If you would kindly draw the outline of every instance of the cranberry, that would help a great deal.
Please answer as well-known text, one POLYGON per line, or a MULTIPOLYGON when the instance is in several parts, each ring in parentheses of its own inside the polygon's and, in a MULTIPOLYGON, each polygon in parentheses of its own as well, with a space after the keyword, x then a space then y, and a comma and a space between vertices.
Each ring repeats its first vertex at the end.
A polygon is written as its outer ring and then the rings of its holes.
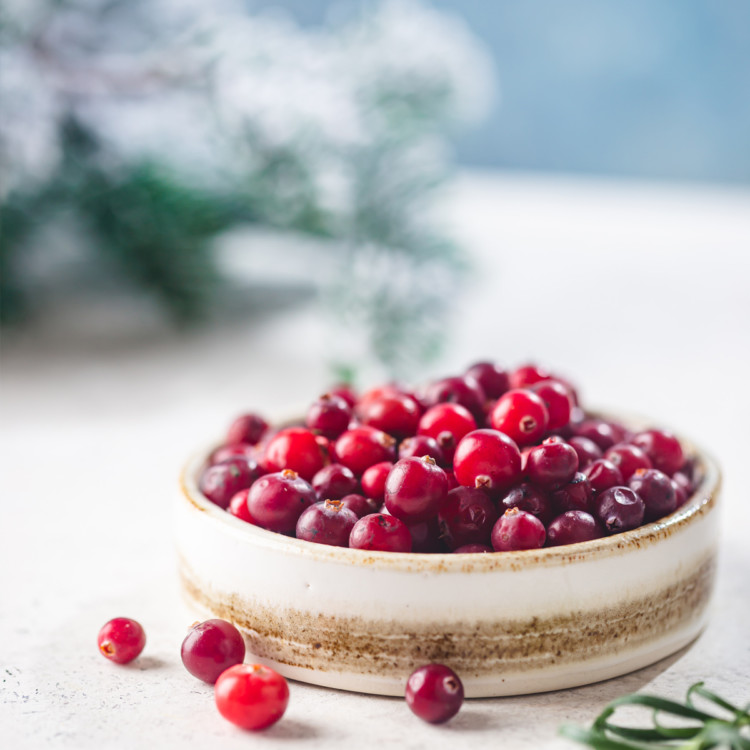
POLYGON ((445 471, 448 482, 448 487, 449 491, 456 488, 456 487, 461 486, 457 480, 453 471, 445 469, 445 471))
POLYGON ((235 725, 248 730, 259 730, 269 727, 280 719, 286 710, 289 700, 289 689, 285 679, 271 668, 258 664, 238 664, 224 671, 217 680, 215 687, 215 700, 217 708, 223 717, 235 725))
POLYGON ((352 493, 341 498, 342 505, 355 513, 358 518, 377 512, 378 508, 376 504, 372 501, 360 494, 352 493))
POLYGON ((240 458, 235 458, 206 468, 200 477, 199 486, 201 493, 219 507, 226 509, 231 499, 237 492, 250 486, 259 475, 258 466, 252 461, 240 458))
POLYGON ((487 399, 497 399, 510 389, 510 383, 508 373, 493 362, 478 362, 470 367, 465 374, 474 378, 479 384, 487 399))
POLYGON ((335 451, 339 461, 346 466, 357 476, 361 476, 364 471, 374 464, 395 459, 395 438, 379 430, 366 426, 349 429, 340 436, 335 444, 335 451))
POLYGON ((460 404, 442 403, 429 408, 423 415, 419 422, 418 434, 430 437, 436 440, 445 457, 446 462, 452 461, 456 445, 466 434, 477 429, 477 422, 470 412, 460 404))
POLYGON ((693 482, 685 474, 680 471, 675 473, 672 477, 673 482, 678 486, 679 486, 685 495, 685 499, 691 495, 693 491, 693 482))
POLYGON ((606 451, 604 458, 612 463, 619 468, 622 474, 623 480, 627 481, 637 469, 641 468, 646 469, 652 468, 651 460, 647 456, 639 447, 623 443, 619 443, 606 451))
POLYGON ((518 448, 511 438, 501 432, 489 429, 480 429, 469 433, 462 438, 456 449, 454 457, 454 471, 457 479, 461 485, 481 488, 498 493, 508 489, 521 478, 521 456, 518 448))
POLYGON ((434 553, 443 552, 445 548, 440 535, 440 529, 437 518, 432 518, 426 521, 408 524, 408 528, 412 539, 412 551, 419 553, 434 553))
POLYGON ((590 508, 593 492, 590 481, 584 473, 576 472, 570 482, 551 493, 550 499, 555 509, 558 514, 571 510, 579 510, 590 511, 590 508))
POLYGON ((508 435, 520 446, 534 444, 543 436, 547 429, 548 419, 548 412, 541 398, 531 391, 517 389, 509 391, 500 398, 491 412, 490 419, 493 428, 508 435))
POLYGON ((230 667, 243 662, 245 655, 245 642, 240 632, 232 623, 219 619, 211 619, 204 622, 195 624, 190 630, 182 643, 181 652, 182 661, 187 670, 195 677, 210 684, 214 684, 222 672, 230 667))
POLYGON ((440 509, 438 516, 441 537, 450 551, 469 543, 480 543, 485 544, 489 541, 492 528, 498 517, 499 513, 495 505, 482 490, 468 487, 459 487, 450 491, 440 509))
POLYGON ((620 469, 614 464, 608 460, 604 459, 598 459, 588 466, 583 472, 588 478, 594 492, 599 493, 604 491, 614 486, 622 485, 624 480, 620 469))
POLYGON ((545 492, 540 488, 526 482, 514 486, 507 495, 500 500, 500 512, 514 508, 528 512, 536 516, 545 524, 552 518, 552 508, 550 500, 545 492))
POLYGON ((572 544, 593 540, 603 536, 603 531, 594 517, 586 511, 572 510, 561 514, 551 521, 547 528, 547 546, 556 546, 572 544))
POLYGON ((269 426, 264 418, 254 413, 248 413, 239 416, 232 422, 228 430, 225 442, 229 445, 245 443, 243 444, 255 445, 260 441, 269 426))
POLYGON ((616 431, 613 425, 600 419, 586 419, 578 424, 575 430, 575 436, 585 437, 591 440, 604 452, 621 440, 623 435, 616 431))
POLYGON ((400 440, 416 433, 421 414, 420 408, 414 399, 406 395, 394 393, 365 401, 360 401, 356 408, 356 414, 362 424, 373 427, 389 434, 400 440))
POLYGON ((556 488, 568 483, 574 476, 578 468, 578 457, 574 448, 558 438, 551 438, 546 440, 539 446, 531 450, 527 457, 526 472, 532 482, 547 488, 556 488))
POLYGON ((143 650, 146 640, 145 631, 139 623, 131 618, 117 617, 107 622, 99 631, 97 641, 100 652, 108 659, 120 664, 128 663, 136 658, 143 650))
POLYGON ((684 460, 683 450, 677 438, 669 432, 657 430, 648 430, 635 435, 630 442, 643 450, 652 462, 654 468, 666 474, 671 476, 682 467, 684 460))
POLYGON ((492 545, 495 551, 511 551, 542 548, 546 538, 546 532, 543 523, 535 516, 525 511, 513 508, 506 511, 497 521, 492 529, 491 538, 492 545))
POLYGON ((358 396, 351 385, 346 383, 340 383, 328 389, 327 393, 341 398, 353 409, 358 400, 358 396))
POLYGON ((552 375, 546 368, 532 364, 528 364, 519 367, 511 373, 509 378, 511 388, 516 389, 525 388, 542 381, 550 379, 552 375))
POLYGON ((486 396, 476 379, 469 375, 461 377, 450 377, 435 381, 428 386, 424 395, 426 406, 431 407, 439 403, 455 403, 463 406, 478 420, 484 420, 484 404, 486 400, 486 396))
POLYGON ((307 541, 334 546, 348 547, 349 536, 354 525, 358 519, 357 513, 348 508, 339 500, 326 500, 314 504, 305 509, 299 517, 296 526, 296 537, 307 541))
POLYGON ((676 502, 676 508, 679 508, 687 502, 689 495, 685 490, 683 486, 679 483, 672 476, 671 481, 673 488, 675 492, 676 502))
POLYGON ((257 480, 250 489, 247 503, 250 516, 262 527, 279 533, 290 534, 295 531, 298 518, 305 509, 317 500, 314 488, 294 471, 286 469, 281 472, 266 475, 257 480))
POLYGON ((355 492, 358 487, 358 482, 351 470, 342 464, 332 463, 319 470, 314 476, 312 480, 312 484, 319 500, 332 499, 339 499, 348 494, 355 492))
POLYGON ((557 430, 567 425, 570 419, 573 400, 568 387, 559 381, 550 379, 550 380, 541 381, 529 387, 529 390, 539 396, 544 403, 549 416, 547 430, 557 430))
POLYGON ((230 514, 243 521, 253 524, 255 523, 252 518, 248 509, 247 500, 249 493, 249 488, 241 490, 233 496, 227 508, 227 510, 230 514))
POLYGON ((375 513, 360 518, 352 529, 349 540, 349 546, 356 549, 398 552, 410 552, 412 548, 412 539, 408 527, 400 519, 381 513, 375 513))
POLYGON ((428 664, 417 669, 408 678, 405 695, 407 704, 414 714, 425 721, 436 724, 444 723, 457 714, 463 702, 464 692, 461 681, 454 671, 446 666, 439 664, 428 664))
POLYGON ((384 496, 386 479, 394 465, 391 461, 384 461, 369 467, 362 475, 361 480, 362 490, 367 497, 378 503, 382 503, 384 496))
POLYGON ((627 487, 612 487, 599 495, 595 500, 595 513, 597 517, 604 525, 607 531, 612 534, 632 529, 640 526, 643 522, 645 511, 644 501, 632 490, 627 487))
POLYGON ((265 468, 270 472, 277 472, 287 469, 297 472, 304 480, 309 482, 324 465, 326 458, 314 434, 306 428, 290 427, 281 430, 273 437, 266 447, 264 458, 265 468))
POLYGON ((339 396, 330 394, 324 394, 309 407, 306 419, 306 426, 312 431, 329 439, 335 439, 348 428, 351 415, 351 408, 347 402, 339 396))
POLYGON ((420 458, 407 458, 398 461, 388 475, 385 485, 385 505, 391 514, 408 523, 424 521, 437 515, 438 511, 448 492, 448 482, 444 471, 429 456, 420 458))
POLYGON ((595 461, 603 457, 603 452, 596 443, 588 438, 581 436, 574 436, 569 439, 569 443, 576 451, 579 461, 579 469, 583 470, 595 461))
POLYGON ((490 546, 482 544, 467 544, 453 550, 453 554, 465 554, 488 553, 495 551, 490 546))
POLYGON ((418 436, 408 437, 400 443, 398 453, 399 459, 414 457, 431 456, 439 466, 444 466, 446 462, 444 453, 436 440, 426 435, 416 435, 418 436))
POLYGON ((630 479, 629 486, 643 501, 645 505, 645 521, 652 521, 663 517, 673 512, 677 506, 677 498, 672 481, 668 475, 656 469, 637 469, 630 479))
POLYGON ((223 445, 218 448, 210 455, 208 464, 213 465, 237 458, 249 460, 255 463, 256 457, 256 447, 245 443, 235 443, 237 444, 223 445))

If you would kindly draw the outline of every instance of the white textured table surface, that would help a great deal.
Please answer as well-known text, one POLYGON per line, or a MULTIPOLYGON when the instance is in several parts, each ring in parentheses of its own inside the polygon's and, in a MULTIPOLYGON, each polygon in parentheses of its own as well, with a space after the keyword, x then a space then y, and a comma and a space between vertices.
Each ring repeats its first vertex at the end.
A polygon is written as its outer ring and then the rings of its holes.
POLYGON ((429 727, 412 716, 402 700, 368 697, 292 683, 290 708, 284 720, 262 735, 248 736, 219 718, 209 688, 190 677, 179 662, 179 646, 189 623, 178 596, 170 528, 170 506, 180 463, 194 447, 222 431, 230 416, 244 407, 261 407, 270 414, 282 412, 288 403, 304 403, 327 385, 322 324, 307 310, 271 317, 262 328, 235 328, 166 340, 155 334, 141 341, 61 340, 54 328, 4 343, 2 370, 2 519, 0 523, 0 723, 3 747, 326 747, 455 747, 573 748, 554 734, 561 721, 588 723, 608 700, 642 688, 678 697, 698 678, 737 701, 750 701, 750 509, 747 490, 750 411, 750 192, 580 180, 466 175, 446 197, 445 215, 472 255, 479 280, 455 313, 455 342, 437 372, 449 372, 483 356, 513 364, 531 357, 548 362, 579 381, 588 403, 642 412, 697 439, 720 459, 724 472, 722 556, 710 627, 690 648, 643 671, 585 688, 526 697, 468 702, 455 720, 443 727, 429 727), (95 649, 99 625, 117 615, 133 616, 144 624, 149 640, 143 657, 124 669, 103 660, 95 649))

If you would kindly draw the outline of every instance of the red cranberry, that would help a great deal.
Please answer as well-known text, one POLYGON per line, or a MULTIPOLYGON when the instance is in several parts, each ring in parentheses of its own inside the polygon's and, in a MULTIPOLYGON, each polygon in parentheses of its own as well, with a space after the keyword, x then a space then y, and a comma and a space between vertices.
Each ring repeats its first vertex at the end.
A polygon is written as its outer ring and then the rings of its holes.
POLYGON ((612 534, 636 528, 643 523, 645 511, 644 501, 632 490, 627 487, 612 487, 599 495, 594 501, 596 517, 602 522, 608 533, 612 534))
POLYGON ((624 480, 620 469, 607 459, 598 459, 588 466, 583 472, 588 478, 592 488, 595 493, 600 493, 612 487, 622 485, 624 480))
POLYGON ((120 664, 128 663, 136 658, 142 651, 145 646, 146 638, 144 629, 138 622, 130 618, 118 617, 107 622, 99 631, 97 641, 100 652, 108 659, 120 664))
POLYGON ((456 488, 456 487, 461 486, 458 482, 453 471, 451 470, 445 470, 446 476, 448 480, 448 487, 449 491, 456 488))
POLYGON ((223 717, 240 728, 248 730, 260 730, 268 727, 277 722, 285 713, 289 700, 289 688, 284 678, 269 667, 258 664, 238 664, 224 671, 217 680, 215 687, 215 700, 217 708, 223 717))
POLYGON ((247 503, 247 499, 249 494, 249 488, 241 490, 233 496, 227 508, 227 510, 230 514, 243 521, 253 524, 255 523, 250 515, 247 503))
POLYGON ((384 496, 386 479, 394 465, 391 461, 384 461, 369 467, 362 475, 361 480, 362 490, 367 497, 378 503, 382 503, 384 496))
POLYGON ((679 483, 672 476, 671 481, 673 488, 675 492, 676 502, 676 508, 680 507, 686 503, 689 496, 689 494, 684 490, 683 486, 679 483))
POLYGON ((507 371, 492 362, 478 362, 470 367, 465 374, 474 378, 480 385, 487 399, 496 399, 503 395, 510 387, 509 377, 507 371))
POLYGON ((600 419, 586 419, 578 424, 575 430, 575 436, 585 437, 591 440, 604 452, 621 440, 623 436, 611 424, 600 419))
POLYGON ((285 534, 294 534, 298 518, 305 509, 317 500, 314 488, 294 471, 286 469, 281 472, 266 475, 257 480, 250 489, 247 502, 249 513, 256 523, 266 529, 285 534))
POLYGON ((513 440, 503 433, 489 429, 480 429, 469 433, 462 438, 456 449, 454 457, 454 472, 459 483, 464 486, 481 488, 496 493, 506 490, 521 478, 521 454, 513 440))
POLYGON ((526 390, 510 390, 500 398, 491 412, 490 418, 493 428, 508 435, 520 446, 535 444, 543 436, 547 429, 548 419, 548 412, 541 398, 536 394, 526 390))
POLYGON ((408 527, 400 520, 390 515, 375 513, 360 518, 354 526, 350 535, 349 546, 356 549, 398 552, 410 552, 412 548, 412 539, 408 527))
POLYGON ((357 427, 346 431, 338 439, 335 444, 335 451, 339 461, 350 469, 357 476, 361 476, 364 471, 374 464, 395 459, 395 438, 379 430, 368 427, 357 427))
POLYGON ((583 470, 595 461, 603 457, 603 452, 596 443, 588 438, 580 436, 574 436, 569 439, 569 443, 576 451, 579 461, 579 469, 583 470))
POLYGON ((281 430, 273 437, 266 447, 264 458, 265 468, 270 472, 277 472, 287 469, 297 472, 308 483, 325 464, 325 456, 313 433, 306 428, 290 427, 281 430))
POLYGON ((250 486, 258 476, 259 472, 256 464, 246 459, 236 458, 211 466, 204 470, 200 478, 199 487, 202 494, 219 507, 226 509, 231 499, 237 492, 250 486))
POLYGON ((357 416, 362 424, 381 430, 393 436, 399 440, 415 434, 419 423, 421 411, 415 400, 409 396, 401 394, 394 393, 365 401, 360 401, 356 408, 357 416))
POLYGON ((528 512, 537 517, 546 525, 552 517, 552 508, 550 500, 545 492, 540 488, 526 482, 514 486, 500 501, 500 512, 514 508, 528 512))
POLYGON ((238 416, 231 424, 227 434, 226 441, 227 445, 240 444, 245 444, 254 445, 259 442, 268 428, 268 423, 259 415, 253 413, 249 413, 238 416))
POLYGON ((341 398, 353 409, 359 399, 351 384, 341 383, 343 384, 338 384, 328 389, 327 393, 341 398))
POLYGON ((360 518, 378 511, 378 507, 375 502, 360 494, 353 493, 340 498, 343 506, 351 510, 360 518))
POLYGON ((672 477, 673 482, 680 487, 684 494, 686 500, 692 493, 694 488, 693 483, 689 477, 680 471, 675 473, 672 477))
POLYGON ((339 500, 326 500, 314 504, 305 509, 300 516, 296 525, 296 537, 307 541, 334 546, 347 547, 351 531, 358 518, 355 512, 344 506, 343 502, 339 500))
POLYGON ((684 456, 682 448, 677 438, 669 432, 657 430, 648 430, 635 435, 630 442, 643 450, 652 462, 654 468, 666 474, 671 476, 681 468, 684 462, 684 456))
POLYGON ((623 443, 619 443, 606 451, 604 458, 612 463, 619 468, 624 481, 627 481, 638 468, 647 469, 652 468, 651 462, 647 455, 639 448, 635 446, 623 443))
POLYGON ((547 527, 547 546, 556 546, 572 544, 594 540, 603 536, 603 531, 594 517, 586 511, 570 510, 556 517, 547 527))
POLYGON ((453 554, 465 554, 488 553, 495 551, 490 546, 482 544, 467 544, 453 550, 453 554))
POLYGON ((412 552, 419 553, 436 553, 445 551, 445 547, 440 536, 440 529, 437 518, 432 518, 426 521, 408 524, 408 528, 412 539, 412 552))
POLYGON ((452 669, 440 664, 430 664, 419 668, 412 673, 407 682, 405 695, 407 704, 415 715, 427 722, 437 724, 445 722, 457 714, 463 702, 464 696, 463 686, 460 679, 452 669))
POLYGON ((539 396, 544 403, 549 416, 547 430, 557 430, 567 425, 570 419, 573 400, 568 387, 559 381, 550 379, 550 380, 541 381, 529 387, 532 392, 539 396))
POLYGON ((190 629, 181 646, 181 658, 186 669, 195 677, 210 684, 214 684, 223 671, 230 667, 243 662, 245 655, 245 642, 240 632, 232 623, 219 619, 211 619, 201 623, 197 623, 190 629))
POLYGON ((351 415, 351 408, 347 402, 339 396, 326 393, 313 403, 307 412, 306 425, 310 430, 329 439, 335 439, 348 428, 351 415))
POLYGON ((492 529, 491 538, 492 545, 495 551, 511 551, 542 548, 546 538, 546 533, 544 525, 535 515, 513 508, 506 511, 497 521, 492 529))
POLYGON ((509 379, 511 388, 516 389, 525 388, 540 382, 551 378, 552 374, 544 367, 533 364, 527 364, 519 367, 510 373, 509 379))
POLYGON ((404 439, 399 446, 399 459, 428 456, 434 459, 436 463, 442 467, 446 463, 444 454, 436 440, 425 435, 418 435, 404 439))
POLYGON ((498 517, 498 511, 495 505, 482 490, 468 487, 459 487, 449 492, 439 511, 438 518, 441 536, 450 550, 472 543, 486 544, 489 539, 494 524, 498 517))
POLYGON ((484 404, 486 400, 486 396, 476 379, 469 375, 461 377, 450 377, 435 381, 428 386, 424 395, 424 399, 428 408, 440 403, 455 403, 463 406, 478 420, 482 420, 484 416, 484 404))
POLYGON ((408 523, 424 521, 437 515, 438 511, 448 492, 448 482, 444 471, 429 457, 400 459, 390 472, 385 483, 385 505, 391 514, 408 523))
POLYGON ((356 491, 358 487, 358 482, 351 470, 341 464, 334 463, 326 466, 319 470, 313 477, 312 484, 319 500, 334 499, 339 499, 356 491))
POLYGON ((558 438, 551 438, 546 440, 539 446, 531 450, 527 457, 526 472, 532 482, 546 488, 556 488, 568 483, 574 476, 578 468, 578 457, 574 448, 558 438))
POLYGON ((593 494, 592 488, 589 480, 584 473, 576 472, 574 476, 569 483, 551 493, 550 499, 556 512, 559 514, 571 510, 579 510, 590 511, 591 502, 593 494))
POLYGON ((208 464, 213 465, 237 458, 249 460, 255 463, 256 457, 256 447, 245 443, 235 443, 237 444, 224 445, 216 449, 209 457, 208 464))
POLYGON ((672 481, 665 473, 655 469, 637 469, 630 479, 629 486, 643 501, 645 505, 645 520, 649 522, 663 517, 673 512, 677 506, 677 498, 672 481))

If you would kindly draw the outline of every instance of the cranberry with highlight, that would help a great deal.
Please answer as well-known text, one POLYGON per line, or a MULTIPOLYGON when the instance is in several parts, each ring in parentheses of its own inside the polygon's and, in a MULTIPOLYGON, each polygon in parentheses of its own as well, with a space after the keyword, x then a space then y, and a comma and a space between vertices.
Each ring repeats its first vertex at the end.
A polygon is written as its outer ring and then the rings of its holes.
POLYGON ((651 461, 654 468, 670 476, 679 470, 684 462, 684 456, 682 448, 676 437, 669 432, 653 429, 637 433, 630 442, 644 451, 651 461))
POLYGON ((341 498, 341 502, 343 506, 354 512, 358 518, 377 512, 380 506, 375 502, 358 493, 352 493, 341 498))
POLYGON ((603 451, 607 450, 617 443, 621 441, 624 436, 621 432, 617 431, 611 424, 600 419, 586 419, 578 424, 575 428, 574 432, 576 436, 585 437, 592 441, 603 451))
POLYGON ((226 509, 234 495, 241 490, 247 488, 256 480, 259 475, 257 464, 253 461, 241 458, 234 458, 209 467, 203 471, 199 483, 199 488, 204 496, 221 508, 226 509))
POLYGON ((356 415, 362 424, 381 430, 393 436, 398 440, 415 434, 420 420, 421 412, 419 405, 412 397, 403 394, 394 393, 360 402, 356 408, 356 415))
POLYGON ((237 664, 224 671, 215 683, 215 700, 217 708, 223 717, 240 728, 248 730, 262 730, 276 723, 285 713, 289 700, 289 689, 285 679, 269 667, 258 664, 237 664))
POLYGON ((671 477, 656 469, 638 469, 630 479, 629 486, 643 501, 645 505, 645 520, 649 522, 663 517, 671 513, 676 509, 678 500, 671 477))
POLYGON ((539 441, 545 433, 547 429, 549 417, 547 409, 540 397, 531 391, 515 389, 507 392, 497 401, 490 415, 490 421, 493 428, 509 436, 520 446, 531 445, 539 441))
POLYGON ((546 368, 533 364, 526 364, 512 371, 510 375, 510 382, 511 388, 516 389, 525 388, 533 385, 539 382, 550 379, 552 375, 546 368))
POLYGON ((287 469, 297 472, 304 480, 309 482, 326 463, 326 457, 314 434, 309 429, 297 427, 291 427, 280 430, 268 443, 265 450, 263 462, 267 472, 277 472, 287 469))
POLYGON ((349 547, 357 549, 397 552, 410 552, 412 548, 412 537, 406 524, 395 517, 381 513, 375 513, 360 518, 352 529, 349 540, 349 547))
POLYGON ((546 488, 557 488, 571 481, 578 468, 578 456, 574 448, 559 438, 549 438, 529 452, 526 464, 526 472, 532 482, 546 488))
POLYGON ((415 715, 427 722, 437 724, 445 722, 457 714, 461 707, 464 697, 464 691, 461 681, 454 671, 441 664, 429 664, 415 670, 410 676, 407 682, 405 695, 407 704, 415 715))
POLYGON ((344 465, 336 463, 332 463, 324 467, 315 474, 312 481, 312 485, 315 490, 319 500, 334 499, 339 499, 345 495, 353 493, 358 489, 359 484, 353 473, 344 465))
POLYGON ((435 381, 426 388, 424 395, 424 400, 428 408, 440 403, 453 403, 462 405, 478 420, 482 420, 484 416, 484 405, 487 397, 476 379, 469 375, 461 377, 450 377, 435 381))
POLYGON ((596 460, 603 458, 603 452, 596 443, 588 438, 580 436, 573 436, 568 441, 571 446, 575 449, 579 460, 579 470, 583 471, 587 467, 596 460))
POLYGON ((240 444, 254 445, 258 443, 267 431, 269 426, 264 418, 254 413, 242 414, 234 420, 230 426, 226 438, 227 445, 240 444))
POLYGON ((391 461, 385 461, 374 465, 365 470, 361 478, 361 484, 362 490, 367 497, 381 504, 384 498, 385 484, 387 478, 394 465, 391 461))
POLYGON ((394 438, 386 433, 371 427, 363 426, 349 429, 338 438, 335 444, 335 451, 339 462, 346 466, 357 476, 361 476, 366 469, 377 463, 395 460, 396 442, 394 438))
POLYGON ((142 651, 145 646, 146 638, 144 629, 138 622, 130 618, 118 617, 107 622, 99 631, 97 641, 100 653, 108 659, 120 664, 126 664, 135 659, 142 651))
POLYGON ((537 383, 529 387, 529 390, 539 396, 544 403, 549 417, 547 429, 551 431, 557 430, 568 424, 573 406, 573 399, 567 386, 557 380, 549 379, 537 383))
POLYGON ((593 516, 586 511, 572 510, 561 514, 551 521, 547 528, 547 546, 559 546, 589 541, 600 538, 604 535, 601 527, 593 516))
POLYGON ((245 522, 253 524, 254 522, 249 512, 247 501, 249 493, 249 487, 240 491, 233 496, 227 508, 228 512, 235 517, 245 522))
POLYGON ((474 378, 480 385, 487 399, 497 399, 510 389, 510 383, 509 376, 506 370, 491 362, 478 362, 470 367, 465 374, 474 378))
POLYGON ((595 461, 586 468, 583 473, 588 477, 593 492, 600 493, 614 486, 622 485, 624 480, 620 470, 615 464, 603 458, 595 461))
POLYGON ((446 464, 445 458, 445 454, 436 440, 426 435, 416 435, 405 439, 400 443, 398 455, 399 459, 428 456, 434 459, 437 464, 442 467, 446 464))
POLYGON ((601 521, 608 533, 612 534, 636 528, 643 523, 645 511, 645 503, 634 491, 627 487, 612 487, 599 495, 595 500, 595 515, 601 521))
POLYGON ((540 548, 545 544, 546 532, 543 523, 535 516, 527 512, 513 508, 506 511, 496 522, 491 532, 491 542, 495 551, 514 551, 540 548))
POLYGON ((305 509, 299 517, 296 526, 296 538, 325 545, 347 547, 351 531, 358 518, 357 514, 352 510, 346 507, 341 500, 326 500, 314 504, 305 509))
POLYGON ((192 626, 181 646, 181 659, 186 668, 194 677, 213 685, 224 670, 243 662, 245 655, 245 642, 240 632, 232 623, 219 619, 211 619, 192 626))
POLYGON ((420 458, 409 458, 398 461, 388 475, 385 485, 385 506, 392 515, 408 523, 423 521, 436 516, 448 492, 448 481, 444 471, 429 456, 420 458))
POLYGON ((324 394, 309 407, 306 418, 306 426, 312 431, 329 439, 334 440, 348 428, 352 410, 348 403, 339 396, 331 394, 324 394))
POLYGON ((577 472, 570 482, 551 493, 550 499, 555 510, 558 514, 571 510, 579 510, 590 511, 593 492, 590 481, 584 473, 577 472))
POLYGON ((544 490, 528 482, 523 482, 512 488, 500 501, 500 512, 514 508, 528 512, 539 518, 545 525, 553 517, 550 499, 544 490))
POLYGON ((440 509, 438 516, 441 537, 450 550, 469 544, 476 543, 486 544, 489 540, 494 525, 499 514, 496 506, 482 490, 468 487, 459 487, 448 492, 447 496, 440 509))
POLYGON ((469 433, 463 437, 456 449, 454 456, 454 471, 456 478, 461 485, 483 489, 491 493, 497 494, 508 489, 521 478, 521 453, 512 439, 503 433, 492 429, 480 429, 469 433))
POLYGON ((651 462, 646 453, 636 446, 620 442, 605 452, 604 458, 617 466, 621 473, 624 481, 627 482, 637 469, 648 469, 652 468, 651 462))
POLYGON ((266 475, 257 480, 250 489, 247 502, 249 513, 257 525, 272 531, 284 534, 294 533, 298 519, 302 512, 317 500, 314 488, 294 471, 286 469, 281 472, 266 475))

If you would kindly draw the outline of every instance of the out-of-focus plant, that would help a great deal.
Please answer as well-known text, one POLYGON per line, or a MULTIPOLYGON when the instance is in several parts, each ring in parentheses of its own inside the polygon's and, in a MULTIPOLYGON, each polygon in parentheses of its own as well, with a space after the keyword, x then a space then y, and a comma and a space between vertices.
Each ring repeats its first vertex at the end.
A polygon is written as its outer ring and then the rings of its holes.
POLYGON ((449 129, 481 115, 492 90, 488 57, 460 21, 415 2, 385 2, 342 24, 303 30, 278 14, 248 15, 238 3, 179 0, 5 0, 0 15, 0 313, 4 322, 20 320, 36 308, 33 268, 59 252, 47 228, 59 225, 76 236, 87 265, 103 275, 148 289, 179 322, 200 319, 212 305, 225 280, 214 251, 214 237, 245 221, 330 238, 340 271, 325 283, 324 299, 333 316, 351 322, 358 339, 388 367, 428 356, 438 348, 447 298, 463 265, 457 248, 431 225, 427 208, 449 162, 446 146, 449 129))

